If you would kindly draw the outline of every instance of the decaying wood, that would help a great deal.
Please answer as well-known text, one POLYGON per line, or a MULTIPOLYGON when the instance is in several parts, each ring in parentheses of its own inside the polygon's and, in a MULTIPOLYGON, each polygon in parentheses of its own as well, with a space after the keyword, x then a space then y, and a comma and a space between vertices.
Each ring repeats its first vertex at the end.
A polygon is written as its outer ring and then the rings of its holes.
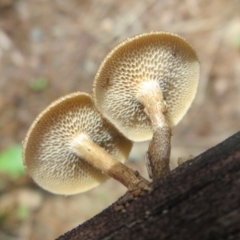
POLYGON ((216 240, 235 240, 240 239, 240 132, 220 144, 197 157, 185 163, 173 171, 168 176, 153 182, 153 192, 140 197, 132 202, 125 210, 120 211, 116 211, 116 202, 111 206, 93 218, 57 239, 62 240, 119 239, 147 240, 145 239, 184 240, 203 240, 207 239, 216 240))

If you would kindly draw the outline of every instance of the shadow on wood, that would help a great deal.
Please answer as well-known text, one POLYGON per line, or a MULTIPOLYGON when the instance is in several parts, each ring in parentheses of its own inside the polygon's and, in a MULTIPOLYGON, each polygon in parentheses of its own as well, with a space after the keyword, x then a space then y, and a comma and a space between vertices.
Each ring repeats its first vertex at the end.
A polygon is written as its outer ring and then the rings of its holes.
POLYGON ((144 240, 148 239, 181 240, 203 240, 208 239, 215 240, 235 240, 240 239, 240 131, 227 140, 197 157, 185 163, 173 171, 167 176, 152 183, 154 188, 153 192, 140 197, 129 204, 125 211, 118 211, 114 210, 117 202, 93 218, 63 235, 57 240, 79 240, 102 239, 121 239, 144 240))

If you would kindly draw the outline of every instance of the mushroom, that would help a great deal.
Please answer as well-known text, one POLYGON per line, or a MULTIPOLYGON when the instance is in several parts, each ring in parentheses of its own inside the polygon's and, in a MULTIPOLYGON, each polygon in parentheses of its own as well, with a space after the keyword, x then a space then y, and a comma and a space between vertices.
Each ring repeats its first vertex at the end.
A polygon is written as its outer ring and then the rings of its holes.
POLYGON ((35 182, 43 188, 53 193, 68 195, 87 191, 105 181, 109 176, 119 181, 130 190, 143 186, 147 186, 148 182, 137 173, 122 163, 125 161, 132 147, 132 142, 119 133, 112 125, 104 120, 95 108, 93 101, 90 95, 84 93, 77 92, 68 95, 59 99, 46 108, 34 121, 29 130, 23 143, 23 158, 25 169, 35 182))
POLYGON ((171 128, 179 122, 189 108, 195 96, 198 84, 199 76, 199 63, 197 55, 194 49, 181 37, 175 34, 164 32, 154 32, 136 36, 128 39, 120 44, 108 54, 100 66, 94 80, 93 91, 93 97, 96 106, 106 119, 112 123, 119 131, 129 139, 133 141, 143 141, 152 139, 149 145, 147 156, 149 176, 155 179, 165 175, 170 171, 169 166, 170 150, 171 128))

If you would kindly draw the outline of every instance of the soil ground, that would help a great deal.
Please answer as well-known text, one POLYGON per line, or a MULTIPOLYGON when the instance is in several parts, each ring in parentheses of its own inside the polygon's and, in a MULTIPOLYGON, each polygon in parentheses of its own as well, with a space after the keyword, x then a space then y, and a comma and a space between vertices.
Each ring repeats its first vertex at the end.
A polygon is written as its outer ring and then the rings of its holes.
MULTIPOLYGON (((176 166, 176 158, 181 157, 187 158, 190 154, 197 155, 226 138, 240 129, 240 0, 186 0, 182 1, 172 0, 150 0, 142 1, 128 0, 116 1, 104 0, 100 1, 94 0, 56 0, 52 1, 42 0, 0 0, 0 151, 23 140, 29 127, 34 119, 46 106, 59 97, 78 90, 90 92, 93 79, 99 65, 108 52, 122 40, 140 33, 152 31, 166 31, 178 33, 188 40, 198 53, 201 64, 201 76, 197 95, 191 108, 181 122, 173 129, 172 148, 172 167, 176 166), (30 86, 40 78, 47 80, 47 86, 39 91, 30 86)), ((125 188, 111 179, 101 186, 86 193, 68 197, 52 195, 36 186, 28 176, 24 176, 14 181, 5 176, 1 176, 4 186, 0 193, 0 239, 7 240, 28 240, 53 239, 93 216, 109 205, 125 192, 125 188), (24 217, 19 217, 18 210, 20 206, 25 206, 28 214, 24 217)), ((147 176, 143 161, 147 143, 136 144, 130 158, 129 166, 140 171, 143 175, 147 176)))

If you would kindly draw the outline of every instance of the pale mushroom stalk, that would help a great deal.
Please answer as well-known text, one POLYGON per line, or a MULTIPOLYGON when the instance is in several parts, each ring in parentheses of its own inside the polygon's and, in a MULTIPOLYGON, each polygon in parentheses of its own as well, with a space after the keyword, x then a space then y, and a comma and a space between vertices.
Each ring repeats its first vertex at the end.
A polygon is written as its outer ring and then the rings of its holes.
POLYGON ((136 172, 122 163, 116 160, 107 153, 104 149, 100 147, 95 143, 85 134, 81 134, 76 137, 73 141, 71 145, 71 149, 76 155, 85 160, 93 166, 101 171, 105 174, 109 176, 122 183, 129 191, 134 190, 140 188, 147 188, 149 182, 142 177, 136 172))
POLYGON ((170 161, 171 139, 171 128, 164 114, 167 112, 166 106, 164 105, 164 101, 162 92, 157 82, 155 81, 149 81, 142 84, 142 89, 141 87, 139 93, 137 96, 138 101, 143 105, 146 113, 150 119, 152 127, 153 132, 153 136, 149 145, 147 155, 147 160, 150 165, 148 169, 149 176, 154 179, 165 176, 166 174, 170 172, 169 161, 170 161), (151 95, 148 93, 151 92, 151 95))

